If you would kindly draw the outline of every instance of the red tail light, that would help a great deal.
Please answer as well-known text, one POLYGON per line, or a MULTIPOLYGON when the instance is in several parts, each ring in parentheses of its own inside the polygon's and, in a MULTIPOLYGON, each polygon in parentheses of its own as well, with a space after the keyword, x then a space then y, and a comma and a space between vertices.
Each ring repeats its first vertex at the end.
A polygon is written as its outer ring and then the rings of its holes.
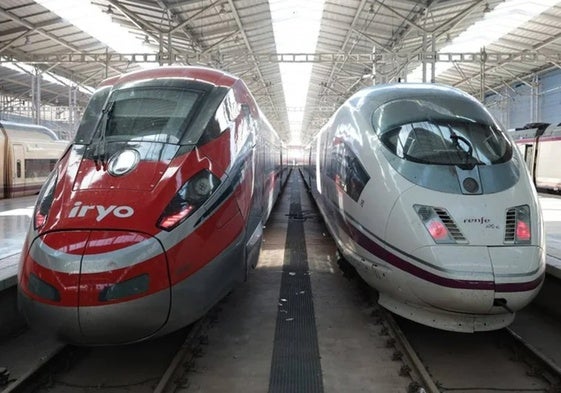
POLYGON ((433 239, 437 240, 441 240, 445 239, 449 236, 448 231, 446 227, 442 222, 434 220, 434 221, 429 222, 427 225, 428 230, 433 239))
POLYGON ((529 241, 531 238, 531 234, 530 229, 528 224, 522 221, 518 221, 516 224, 516 239, 520 241, 529 241))
POLYGON ((424 205, 414 205, 413 207, 417 213, 423 224, 435 243, 441 244, 452 243, 457 243, 455 238, 451 234, 448 228, 442 220, 442 219, 436 211, 437 210, 444 212, 448 216, 446 211, 441 208, 436 208, 424 205))
POLYGON ((505 244, 531 244, 531 217, 530 208, 527 204, 518 206, 512 207, 506 210, 505 224, 504 241, 505 244))
POLYGON ((530 213, 530 209, 528 205, 523 205, 515 207, 515 215, 516 219, 515 224, 515 243, 520 244, 531 243, 531 236, 530 213))
POLYGON ((167 231, 170 231, 181 223, 197 210, 211 196, 214 191, 220 184, 220 180, 207 170, 203 170, 195 175, 184 184, 166 207, 163 213, 158 221, 157 226, 167 231))

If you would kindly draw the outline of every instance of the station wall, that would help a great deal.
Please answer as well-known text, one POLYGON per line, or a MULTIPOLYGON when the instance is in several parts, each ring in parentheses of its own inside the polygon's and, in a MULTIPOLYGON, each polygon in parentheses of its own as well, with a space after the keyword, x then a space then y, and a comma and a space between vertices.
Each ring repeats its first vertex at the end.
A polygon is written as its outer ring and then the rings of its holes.
POLYGON ((523 83, 519 82, 496 91, 501 94, 494 94, 490 95, 485 98, 485 104, 494 116, 508 129, 519 127, 531 122, 546 122, 554 124, 561 124, 561 70, 555 70, 537 76, 534 80, 537 83, 535 88, 523 83))

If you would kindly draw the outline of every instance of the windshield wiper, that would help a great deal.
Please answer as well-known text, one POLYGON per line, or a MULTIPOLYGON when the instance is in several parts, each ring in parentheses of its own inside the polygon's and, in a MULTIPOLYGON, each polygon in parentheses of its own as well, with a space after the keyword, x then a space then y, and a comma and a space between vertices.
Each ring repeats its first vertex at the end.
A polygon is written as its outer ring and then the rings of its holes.
POLYGON ((97 170, 100 170, 102 167, 105 171, 107 168, 107 161, 106 152, 107 148, 106 141, 106 133, 108 125, 112 117, 114 106, 115 101, 111 101, 102 111, 102 115, 96 128, 99 129, 99 135, 95 143, 93 156, 95 165, 97 170))
POLYGON ((466 163, 467 163, 469 159, 473 157, 473 148, 471 144, 465 137, 458 135, 452 130, 450 128, 450 138, 452 141, 454 147, 460 152, 465 153, 465 159, 466 163), (461 145, 460 145, 459 141, 462 141, 468 148, 467 152, 461 145))

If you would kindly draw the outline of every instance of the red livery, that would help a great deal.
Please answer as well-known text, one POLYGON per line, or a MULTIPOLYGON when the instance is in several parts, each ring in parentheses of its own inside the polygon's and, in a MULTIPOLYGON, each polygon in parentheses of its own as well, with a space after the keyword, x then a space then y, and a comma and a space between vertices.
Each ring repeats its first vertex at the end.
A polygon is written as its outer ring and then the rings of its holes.
POLYGON ((195 321, 247 276, 248 269, 256 264, 262 237, 262 229, 287 175, 282 143, 261 112, 242 80, 217 70, 198 67, 166 67, 132 73, 106 80, 92 96, 73 142, 46 181, 39 195, 32 224, 24 245, 18 277, 20 307, 30 324, 53 330, 62 340, 88 345, 134 342, 170 332, 195 321))

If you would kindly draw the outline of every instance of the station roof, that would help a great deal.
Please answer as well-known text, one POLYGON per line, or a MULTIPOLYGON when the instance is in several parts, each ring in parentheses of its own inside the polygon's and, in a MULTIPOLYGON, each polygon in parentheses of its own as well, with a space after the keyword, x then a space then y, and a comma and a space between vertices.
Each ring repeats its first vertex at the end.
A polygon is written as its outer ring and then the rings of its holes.
MULTIPOLYGON (((126 28, 146 50, 132 53, 118 52, 48 9, 37 0, 3 0, 0 6, 0 94, 29 99, 33 72, 20 64, 25 63, 42 70, 41 101, 53 105, 67 105, 71 87, 80 86, 76 91, 78 104, 85 105, 88 98, 88 88, 106 78, 143 67, 143 63, 156 61, 162 64, 197 64, 222 69, 244 79, 270 121, 285 141, 290 142, 289 111, 303 111, 300 141, 305 144, 343 101, 359 89, 372 84, 405 80, 425 61, 428 71, 433 61, 448 65, 447 70, 435 72, 435 81, 458 87, 479 98, 517 83, 531 85, 535 74, 557 68, 561 65, 561 1, 524 1, 540 13, 527 15, 510 4, 520 0, 324 0, 316 48, 312 53, 278 53, 269 0, 91 0, 92 4, 111 18, 112 22, 126 28), (515 27, 506 27, 501 37, 476 50, 444 52, 455 39, 499 8, 504 7, 502 21, 521 18, 515 27), (299 63, 313 64, 305 105, 296 108, 285 100, 280 64, 299 63), (55 82, 46 75, 58 78, 55 82)), ((490 36, 490 27, 479 27, 478 36, 490 36)))

